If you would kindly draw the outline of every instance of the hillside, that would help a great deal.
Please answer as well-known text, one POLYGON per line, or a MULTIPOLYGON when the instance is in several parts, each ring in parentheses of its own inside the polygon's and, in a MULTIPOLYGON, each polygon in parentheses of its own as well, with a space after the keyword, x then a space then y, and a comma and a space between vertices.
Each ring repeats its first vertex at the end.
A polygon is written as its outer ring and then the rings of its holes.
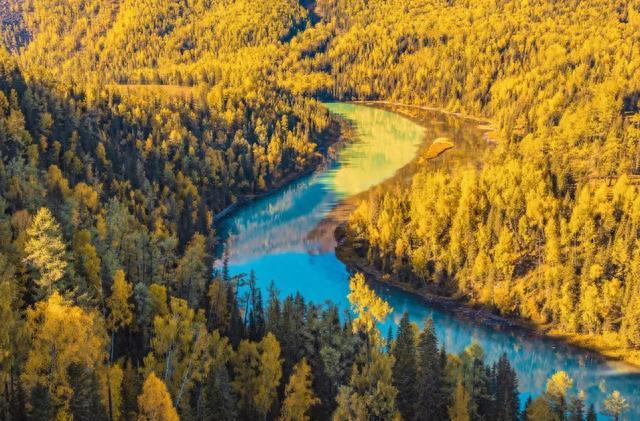
MULTIPOLYGON (((419 373, 438 399, 422 395, 416 405, 432 405, 441 418, 516 420, 519 412, 494 405, 503 397, 515 409, 514 375, 507 360, 485 371, 482 352, 474 347, 455 357, 439 350, 428 325, 421 335, 406 321, 402 335, 389 339, 386 353, 376 332, 339 319, 336 308, 309 305, 299 296, 280 301, 273 292, 266 310, 252 277, 231 278, 225 271, 211 275, 215 215, 240 200, 267 193, 317 166, 337 126, 319 100, 381 100, 434 107, 492 120, 500 139, 480 166, 435 171, 427 161, 409 186, 372 191, 351 215, 345 234, 361 251, 361 261, 409 288, 449 295, 563 335, 578 336, 624 356, 639 355, 640 336, 640 1, 596 0, 316 0, 6 0, 0 3, 3 45, 0 49, 0 377, 3 383, 0 419, 72 419, 86 419, 109 408, 109 419, 153 419, 152 396, 162 396, 165 419, 276 418, 296 406, 284 398, 296 392, 305 410, 283 419, 303 419, 310 411, 315 419, 364 419, 375 411, 381 420, 414 413, 412 381, 419 373), (70 328, 65 330, 60 314, 69 314, 70 328), (312 383, 322 403, 307 393, 312 383)), ((580 397, 566 395, 568 380, 559 375, 533 404, 536 421, 553 412, 560 419, 583 404, 580 397)), ((368 288, 359 296, 385 309, 368 288)))

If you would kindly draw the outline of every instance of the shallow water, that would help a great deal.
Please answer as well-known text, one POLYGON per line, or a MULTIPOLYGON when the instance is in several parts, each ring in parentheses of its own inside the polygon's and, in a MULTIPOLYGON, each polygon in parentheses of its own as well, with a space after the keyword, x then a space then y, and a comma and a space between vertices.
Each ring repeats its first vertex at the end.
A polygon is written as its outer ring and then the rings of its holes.
MULTIPOLYGON (((472 162, 480 157, 484 143, 478 130, 472 124, 433 112, 422 127, 404 116, 380 109, 354 104, 330 103, 326 107, 351 121, 356 129, 357 141, 346 145, 327 169, 305 177, 273 194, 246 205, 220 222, 217 228, 221 238, 226 239, 231 274, 255 272, 259 286, 266 289, 273 279, 282 297, 299 291, 308 301, 319 303, 330 300, 344 309, 348 309, 348 273, 345 266, 313 236, 309 235, 342 199, 366 190, 390 177, 414 158, 421 144, 445 136, 453 140, 456 148, 430 164, 434 169, 449 165, 454 159, 472 162)), ((390 325, 395 326, 406 309, 413 320, 420 323, 428 316, 434 319, 439 340, 445 345, 448 352, 460 352, 475 340, 482 346, 489 361, 495 361, 505 351, 518 374, 522 403, 529 394, 538 395, 545 387, 547 379, 556 371, 565 369, 574 380, 574 390, 584 390, 588 403, 595 403, 599 411, 605 396, 618 389, 634 408, 623 419, 640 419, 640 374, 631 372, 626 366, 601 361, 592 354, 549 340, 517 331, 503 331, 460 318, 451 312, 425 304, 421 299, 394 288, 377 284, 378 293, 390 303, 394 311, 382 328, 384 334, 390 325)))

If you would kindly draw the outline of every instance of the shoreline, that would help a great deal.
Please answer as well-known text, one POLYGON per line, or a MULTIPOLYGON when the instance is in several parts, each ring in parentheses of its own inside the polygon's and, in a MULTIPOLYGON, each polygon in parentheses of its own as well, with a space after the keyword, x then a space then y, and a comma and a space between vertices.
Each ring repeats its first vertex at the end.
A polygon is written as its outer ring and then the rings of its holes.
MULTIPOLYGON (((484 307, 473 306, 462 297, 446 296, 424 290, 418 290, 402 283, 392 281, 389 275, 384 275, 373 267, 345 256, 344 236, 340 238, 340 231, 345 229, 346 220, 332 220, 335 227, 333 234, 337 244, 335 249, 336 257, 343 262, 350 272, 361 271, 369 279, 379 284, 400 290, 420 299, 425 303, 453 313, 458 317, 497 329, 519 331, 524 334, 537 337, 584 352, 605 362, 622 364, 631 372, 640 373, 640 350, 634 355, 628 355, 621 346, 610 349, 594 344, 595 337, 586 335, 568 334, 553 331, 550 327, 538 326, 522 318, 501 316, 484 307)), ((347 141, 354 138, 348 121, 338 120, 336 137, 329 136, 322 144, 326 149, 317 163, 301 173, 291 174, 281 180, 277 185, 262 193, 242 196, 235 202, 223 209, 214 216, 214 223, 218 222, 252 201, 274 194, 292 182, 320 170, 331 160, 334 153, 347 141)), ((482 123, 494 124, 489 120, 477 117, 463 115, 432 107, 403 104, 389 101, 349 101, 353 103, 379 107, 406 116, 392 107, 406 107, 450 115, 476 123, 477 128, 485 133, 485 140, 492 144, 496 142, 487 138, 486 132, 494 133, 498 130, 493 126, 487 126, 482 123)), ((419 152, 415 158, 392 177, 380 184, 392 183, 398 176, 407 177, 406 171, 417 168, 416 163, 420 156, 419 152)), ((367 190, 356 197, 344 199, 345 205, 354 206, 353 200, 362 200, 362 195, 371 190, 367 190)), ((423 125, 417 116, 407 116, 423 125)), ((425 149, 426 139, 420 150, 425 149)))
POLYGON ((411 118, 420 124, 420 119, 416 117, 394 109, 394 107, 401 107, 442 114, 471 122, 473 122, 479 130, 483 131, 485 141, 491 144, 497 144, 500 140, 498 133, 498 127, 496 123, 490 119, 485 117, 471 115, 450 111, 444 108, 403 103, 394 101, 384 100, 357 100, 349 102, 370 106, 382 106, 383 109, 401 114, 402 115, 411 118))
MULTIPOLYGON (((398 289, 422 300, 427 304, 452 312, 463 319, 475 321, 499 329, 518 330, 528 335, 539 337, 588 353, 603 361, 625 365, 627 369, 640 373, 640 350, 629 350, 615 338, 582 334, 568 334, 556 330, 551 326, 538 325, 528 320, 515 316, 504 316, 496 314, 488 308, 471 304, 462 296, 447 296, 423 289, 416 289, 406 284, 393 280, 391 275, 384 274, 367 264, 356 260, 351 257, 357 255, 351 247, 351 253, 345 253, 344 232, 346 220, 338 221, 334 232, 336 243, 336 257, 345 264, 350 272, 359 271, 376 283, 398 289)), ((490 144, 498 143, 495 123, 488 119, 451 112, 440 108, 425 106, 405 104, 399 102, 379 100, 380 101, 351 101, 351 102, 369 106, 376 106, 410 118, 419 124, 424 125, 419 117, 400 112, 394 108, 401 107, 445 114, 473 122, 484 134, 484 139, 490 144)), ((414 165, 419 158, 419 154, 406 166, 402 168, 406 171, 417 171, 419 166, 414 165)), ((394 182, 400 170, 395 176, 383 183, 394 182)), ((362 196, 354 199, 362 201, 362 196)), ((351 202, 352 207, 357 205, 351 202)))
POLYGON ((332 124, 336 124, 325 136, 318 145, 320 150, 325 149, 320 152, 321 156, 316 163, 303 171, 296 173, 292 173, 283 178, 277 183, 265 191, 253 194, 248 194, 240 196, 237 200, 216 213, 213 217, 213 224, 229 216, 243 206, 248 204, 255 200, 267 197, 277 192, 295 181, 310 175, 320 170, 329 163, 335 154, 342 146, 345 142, 352 138, 352 130, 347 121, 337 120, 332 124))
POLYGON ((614 351, 609 351, 589 344, 595 338, 582 335, 572 335, 555 332, 550 328, 536 325, 522 318, 498 315, 485 307, 472 305, 462 296, 446 296, 425 289, 416 289, 405 283, 397 281, 391 274, 385 274, 358 258, 353 248, 345 239, 344 231, 346 223, 341 223, 336 230, 336 256, 347 268, 350 273, 361 272, 368 281, 407 293, 417 298, 425 304, 453 314, 460 319, 488 327, 496 330, 517 332, 532 337, 536 337, 580 352, 587 353, 592 357, 604 362, 621 365, 627 372, 640 374, 640 356, 626 356, 614 351))

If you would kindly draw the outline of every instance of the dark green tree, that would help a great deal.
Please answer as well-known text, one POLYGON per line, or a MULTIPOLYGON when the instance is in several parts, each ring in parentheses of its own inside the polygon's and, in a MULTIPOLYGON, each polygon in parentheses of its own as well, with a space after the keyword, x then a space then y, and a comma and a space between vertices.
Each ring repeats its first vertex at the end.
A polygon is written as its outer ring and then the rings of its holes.
POLYGON ((235 407, 236 401, 231 386, 228 373, 226 367, 222 366, 211 369, 206 378, 206 383, 200 397, 199 407, 201 408, 201 415, 200 419, 203 421, 214 421, 218 420, 225 421, 230 421, 236 419, 236 414, 235 407))
POLYGON ((495 374, 495 412, 492 417, 497 421, 514 421, 518 420, 520 403, 519 397, 517 377, 515 371, 511 366, 506 355, 507 354, 503 354, 494 366, 493 371, 495 374))
POLYGON ((398 409, 402 415, 404 419, 413 419, 416 412, 416 380, 418 371, 416 349, 416 340, 414 328, 409 320, 408 312, 405 311, 400 321, 397 337, 392 347, 391 353, 394 357, 395 361, 392 374, 393 385, 397 388, 398 392, 396 399, 398 409))
POLYGON ((416 403, 416 419, 427 421, 439 421, 447 418, 447 414, 448 400, 446 396, 443 366, 443 361, 438 348, 438 343, 432 318, 425 321, 424 328, 420 335, 418 345, 418 370, 416 381, 417 393, 415 397, 416 403))

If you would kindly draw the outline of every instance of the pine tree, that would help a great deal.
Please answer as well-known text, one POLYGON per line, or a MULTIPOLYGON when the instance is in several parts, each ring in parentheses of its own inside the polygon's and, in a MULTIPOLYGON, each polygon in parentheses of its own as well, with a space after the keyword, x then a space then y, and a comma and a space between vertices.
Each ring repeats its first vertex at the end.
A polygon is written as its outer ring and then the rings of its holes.
POLYGON ((32 388, 29 399, 30 403, 28 410, 28 416, 29 420, 38 421, 49 421, 55 418, 55 409, 49 392, 46 386, 39 384, 32 388))
POLYGON ((251 304, 248 331, 250 339, 257 341, 261 340, 265 333, 265 318, 262 297, 260 289, 256 285, 255 273, 251 271, 249 279, 250 296, 251 304))
POLYGON ((580 392, 577 396, 572 396, 569 400, 567 421, 584 421, 584 393, 580 392))
POLYGON ((267 309, 266 326, 266 331, 273 333, 281 341, 281 323, 282 325, 281 316, 281 306, 279 296, 279 292, 276 287, 273 281, 270 284, 268 292, 269 292, 269 296, 267 309))
POLYGON ((69 404, 70 412, 74 420, 83 421, 89 421, 94 420, 98 421, 107 419, 104 415, 108 413, 101 403, 97 376, 91 371, 79 364, 72 364, 69 368, 69 382, 70 386, 73 390, 73 394, 69 404))
POLYGON ((496 421, 517 421, 519 418, 519 410, 520 406, 517 377, 515 372, 509 362, 506 354, 503 354, 495 366, 496 376, 496 386, 495 399, 497 403, 495 417, 496 421))
POLYGON ((589 406, 585 420, 588 421, 597 421, 597 417, 594 406, 595 405, 591 404, 589 406))
POLYGON ((237 347, 241 339, 244 335, 244 327, 241 317, 235 290, 237 289, 230 283, 228 283, 227 292, 227 302, 229 318, 229 323, 228 328, 224 333, 230 340, 233 346, 237 347))
POLYGON ((207 377, 203 392, 201 396, 202 401, 199 406, 203 407, 201 421, 231 421, 236 419, 235 403, 235 398, 232 391, 228 373, 225 366, 219 366, 211 369, 207 377))
POLYGON ((138 403, 137 402, 137 396, 141 393, 143 384, 143 379, 131 360, 127 359, 124 364, 122 384, 122 403, 121 408, 122 418, 126 420, 131 419, 135 419, 135 415, 137 412, 138 403))
POLYGON ((285 398, 282 406, 280 419, 283 421, 306 421, 310 419, 308 415, 309 409, 321 401, 316 396, 312 388, 312 379, 311 368, 304 357, 294 368, 290 379, 285 389, 285 398))
MULTIPOLYGON (((415 397, 416 403, 416 417, 421 420, 428 421, 436 421, 447 418, 447 404, 445 387, 444 383, 443 362, 439 353, 437 339, 432 319, 425 320, 424 328, 420 336, 418 344, 418 371, 416 379, 416 385, 417 393, 415 397)), ((444 360, 446 363, 446 355, 444 360)))
POLYGON ((410 322, 408 312, 405 311, 400 321, 398 330, 398 334, 391 352, 395 359, 393 371, 393 384, 398 389, 397 402, 397 406, 404 419, 413 419, 416 412, 416 396, 417 392, 416 381, 418 371, 417 366, 416 341, 414 328, 410 322))

